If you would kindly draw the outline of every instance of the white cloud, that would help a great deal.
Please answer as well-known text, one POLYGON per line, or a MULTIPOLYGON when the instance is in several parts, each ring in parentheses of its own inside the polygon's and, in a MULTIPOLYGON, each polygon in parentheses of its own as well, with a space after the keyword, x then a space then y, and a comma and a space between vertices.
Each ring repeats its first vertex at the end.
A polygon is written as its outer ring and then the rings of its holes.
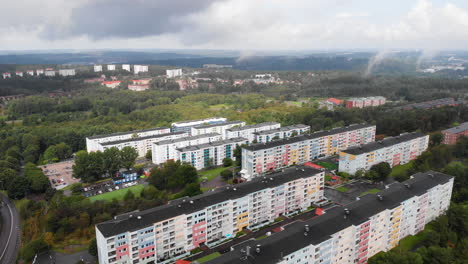
MULTIPOLYGON (((441 4, 432 0, 420 0, 415 3, 403 1, 398 3, 405 6, 383 18, 377 10, 386 8, 390 10, 393 3, 369 0, 344 1, 338 0, 219 0, 188 13, 174 11, 175 15, 170 17, 171 22, 179 21, 177 29, 171 30, 151 30, 134 28, 135 32, 121 32, 118 27, 110 27, 106 37, 89 39, 86 32, 99 32, 92 28, 80 27, 79 35, 70 34, 76 26, 73 16, 80 8, 93 7, 94 0, 75 0, 71 1, 59 0, 17 0, 3 4, 0 10, 0 49, 71 48, 205 48, 250 50, 261 49, 297 49, 378 48, 384 50, 395 48, 413 48, 434 50, 464 48, 468 42, 468 10, 459 4, 445 3, 441 4), (366 8, 352 8, 357 4, 366 8), (50 32, 54 33, 55 38, 50 38, 50 32)), ((160 21, 161 15, 147 18, 148 28, 156 23, 163 24, 168 21, 160 21)), ((148 0, 132 0, 138 2, 140 8, 148 0)), ((116 6, 110 10, 116 11, 116 6)), ((155 8, 154 1, 151 8, 155 8)))

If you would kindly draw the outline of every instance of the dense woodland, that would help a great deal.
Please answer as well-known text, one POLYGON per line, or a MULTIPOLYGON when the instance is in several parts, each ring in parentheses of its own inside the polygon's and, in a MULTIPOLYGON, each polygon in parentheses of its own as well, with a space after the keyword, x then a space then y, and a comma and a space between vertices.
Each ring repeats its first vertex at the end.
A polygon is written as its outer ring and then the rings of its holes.
MULTIPOLYGON (((0 189, 5 190, 12 199, 20 199, 23 237, 21 259, 31 260, 36 252, 50 249, 62 249, 67 245, 86 245, 91 241, 91 252, 95 253, 94 234, 94 224, 110 219, 115 215, 134 210, 140 210, 164 204, 167 200, 200 193, 197 173, 192 166, 173 162, 156 168, 151 172, 149 183, 139 196, 129 192, 121 201, 93 201, 79 194, 80 185, 72 190, 73 195, 65 196, 63 192, 52 190, 47 178, 36 165, 67 159, 76 153, 75 175, 85 182, 93 182, 114 174, 119 168, 131 168, 136 157, 128 151, 111 150, 91 155, 85 153, 85 138, 89 136, 161 126, 169 126, 172 122, 216 116, 222 116, 232 120, 243 120, 250 124, 271 121, 280 122, 283 126, 301 123, 309 125, 315 131, 365 122, 377 125, 377 134, 384 136, 394 136, 404 132, 418 131, 433 134, 431 149, 418 158, 410 169, 396 176, 397 180, 404 180, 412 173, 431 169, 446 172, 456 177, 453 204, 448 216, 440 217, 433 230, 439 233, 447 231, 449 235, 425 240, 424 246, 415 252, 397 253, 402 257, 421 260, 405 263, 461 263, 467 252, 467 172, 468 145, 466 140, 453 147, 440 145, 440 136, 435 132, 468 120, 468 106, 446 107, 437 109, 404 111, 394 108, 408 102, 416 102, 450 96, 465 98, 468 90, 468 80, 422 79, 411 77, 379 77, 363 78, 356 74, 337 72, 322 72, 312 76, 304 72, 280 72, 275 74, 283 80, 290 81, 284 84, 258 85, 250 83, 238 88, 229 83, 215 82, 214 88, 208 91, 196 90, 187 92, 175 91, 173 84, 155 81, 151 90, 138 93, 120 89, 111 90, 99 87, 81 85, 78 81, 69 79, 31 80, 0 80, 0 92, 5 96, 20 87, 29 96, 3 104, 0 129, 0 189), (340 109, 329 111, 318 108, 318 99, 330 96, 341 97, 383 95, 394 101, 381 107, 360 109, 340 109), (434 262, 431 253, 442 251, 453 257, 450 262, 434 262), (44 93, 58 90, 67 92, 63 95, 50 96, 44 93), (96 167, 91 164, 104 164, 96 167)), ((247 78, 251 73, 227 69, 225 79, 247 78)), ((393 263, 391 252, 372 259, 373 263, 393 263)), ((202 73, 208 78, 222 78, 215 71, 202 73)))

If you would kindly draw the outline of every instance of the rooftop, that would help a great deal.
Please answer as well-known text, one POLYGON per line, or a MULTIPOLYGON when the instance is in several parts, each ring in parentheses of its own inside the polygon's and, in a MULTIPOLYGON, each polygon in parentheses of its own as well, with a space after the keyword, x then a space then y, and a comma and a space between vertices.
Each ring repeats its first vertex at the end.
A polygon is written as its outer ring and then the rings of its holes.
POLYGON ((157 128, 153 128, 138 130, 122 132, 118 132, 110 134, 104 135, 100 135, 89 137, 87 138, 90 139, 96 139, 109 137, 123 135, 133 134, 137 133, 141 133, 146 132, 159 130, 168 129, 167 127, 159 127, 157 128))
MULTIPOLYGON (((336 128, 331 130, 325 131, 320 131, 305 135, 277 140, 266 143, 259 143, 248 146, 244 148, 250 151, 255 151, 272 148, 286 144, 289 144, 311 139, 319 138, 325 136, 342 133, 359 129, 371 127, 374 127, 374 125, 360 124, 354 124, 346 127, 336 128)), ((259 133, 267 132, 263 131, 259 133)))
POLYGON ((228 122, 212 124, 200 125, 194 126, 194 128, 199 129, 201 129, 215 127, 228 125, 232 125, 246 123, 243 121, 228 121, 228 122))
POLYGON ((231 186, 218 188, 200 195, 189 198, 184 198, 172 201, 168 204, 139 212, 117 216, 114 220, 111 220, 95 225, 105 237, 115 236, 124 232, 132 232, 147 227, 151 226, 156 223, 183 214, 188 214, 202 210, 207 207, 218 203, 242 197, 254 192, 267 188, 275 187, 287 182, 302 178, 305 178, 322 172, 308 167, 298 166, 297 167, 286 169, 284 171, 271 174, 266 177, 259 177, 247 182, 231 186))
POLYGON ((466 123, 463 123, 455 127, 448 129, 442 131, 442 132, 446 132, 454 134, 457 134, 468 130, 468 122, 464 122, 466 123))
POLYGON ((189 146, 181 148, 176 149, 181 152, 192 151, 203 149, 209 147, 218 146, 226 144, 236 143, 243 142, 247 141, 247 139, 239 137, 240 138, 234 138, 216 141, 213 141, 213 142, 196 145, 189 146))
POLYGON ((239 264, 237 263, 253 264, 278 263, 283 257, 309 245, 318 245, 327 240, 336 233, 352 225, 356 226, 365 222, 372 216, 387 209, 392 209, 399 206, 402 202, 412 197, 419 196, 431 188, 438 185, 447 183, 453 177, 448 175, 431 171, 415 174, 412 179, 401 183, 396 182, 388 186, 388 188, 376 194, 368 194, 359 198, 361 199, 345 206, 349 211, 345 218, 345 212, 343 207, 337 207, 327 210, 325 214, 303 222, 296 222, 285 227, 284 231, 272 235, 259 241, 250 240, 235 247, 234 250, 205 263, 210 264, 239 264), (250 257, 245 258, 245 253, 240 252, 248 246, 252 247, 250 257), (256 245, 260 245, 261 253, 255 253, 256 245), (305 225, 309 225, 309 232, 305 233, 305 225), (378 195, 383 198, 379 199, 378 195))
POLYGON ((232 132, 237 131, 241 131, 250 129, 259 128, 266 126, 278 125, 280 123, 274 122, 263 122, 265 123, 261 123, 250 125, 245 126, 241 127, 236 127, 226 130, 232 132))
POLYGON ((214 120, 225 121, 228 119, 221 117, 213 117, 211 118, 197 119, 193 120, 185 121, 176 122, 172 123, 172 126, 182 126, 190 124, 188 123, 200 122, 204 121, 208 122, 214 120))
POLYGON ((101 143, 102 146, 110 145, 114 145, 129 142, 138 141, 155 138, 159 138, 168 136, 172 135, 176 135, 187 134, 187 132, 181 131, 177 131, 179 132, 174 132, 161 134, 148 136, 142 137, 138 137, 120 140, 105 142, 101 143))
POLYGON ((193 136, 181 138, 168 140, 165 140, 154 143, 154 144, 161 145, 171 144, 181 142, 193 140, 204 138, 219 136, 221 135, 217 133, 206 133, 208 134, 204 134, 193 136))
POLYGON ((375 142, 373 142, 360 146, 349 148, 345 150, 341 151, 348 154, 357 155, 363 154, 366 153, 391 146, 404 142, 418 138, 423 137, 427 136, 426 135, 422 133, 412 132, 414 133, 405 133, 395 137, 388 137, 383 140, 375 142))
POLYGON ((275 129, 267 130, 254 133, 257 135, 268 135, 274 133, 288 131, 295 129, 299 129, 310 128, 310 126, 302 124, 294 124, 296 125, 292 125, 279 128, 275 129))

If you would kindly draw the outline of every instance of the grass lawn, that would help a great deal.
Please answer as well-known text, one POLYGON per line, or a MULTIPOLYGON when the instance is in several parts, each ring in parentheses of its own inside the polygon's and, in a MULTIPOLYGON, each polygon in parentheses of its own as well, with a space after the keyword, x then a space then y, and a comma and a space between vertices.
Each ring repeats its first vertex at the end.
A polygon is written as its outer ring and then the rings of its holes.
POLYGON ((232 168, 232 166, 230 167, 220 167, 208 170, 201 171, 197 174, 199 174, 198 182, 202 182, 204 177, 207 178, 207 181, 210 181, 219 176, 221 172, 227 169, 232 168))
POLYGON ((141 185, 137 185, 127 188, 118 190, 111 192, 105 193, 91 197, 88 198, 92 201, 104 200, 108 200, 109 201, 113 199, 122 200, 126 193, 130 190, 131 190, 136 197, 139 197, 142 190, 143 190, 144 186, 143 184, 139 184, 141 185))
POLYGON ((211 254, 203 257, 196 260, 197 262, 202 263, 209 261, 218 257, 222 255, 218 252, 215 252, 211 254))
POLYGON ((379 192, 382 190, 376 189, 371 189, 367 191, 360 194, 359 196, 363 196, 367 194, 374 194, 379 192))
POLYGON ((389 177, 393 177, 397 175, 399 175, 403 173, 411 168, 413 164, 412 160, 411 162, 410 162, 406 164, 400 165, 396 165, 398 166, 393 167, 391 173, 390 172, 389 177))
POLYGON ((343 186, 341 186, 335 189, 336 190, 340 192, 347 192, 349 189, 343 186))
POLYGON ((329 162, 318 161, 320 162, 316 162, 316 164, 321 166, 327 169, 328 170, 335 170, 339 167, 337 165, 329 162))
POLYGON ((256 240, 260 240, 265 238, 268 237, 266 234, 257 238, 256 239, 256 240))
POLYGON ((201 188, 200 188, 202 192, 206 192, 212 189, 214 189, 214 187, 203 187, 201 188))

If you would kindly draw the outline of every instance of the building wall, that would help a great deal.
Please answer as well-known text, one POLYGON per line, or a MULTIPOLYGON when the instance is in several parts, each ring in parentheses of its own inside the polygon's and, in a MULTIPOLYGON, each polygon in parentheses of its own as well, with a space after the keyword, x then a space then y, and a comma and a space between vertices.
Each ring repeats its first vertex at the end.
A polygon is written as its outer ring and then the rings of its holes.
POLYGON ((273 123, 275 124, 266 124, 263 126, 250 128, 242 130, 234 131, 227 130, 226 133, 226 137, 227 139, 241 137, 248 139, 248 142, 251 143, 256 139, 256 137, 255 133, 268 130, 277 129, 281 127, 281 124, 277 123, 273 123))
POLYGON ((444 136, 442 144, 455 145, 459 138, 463 136, 468 137, 468 130, 467 130, 459 133, 451 133, 447 131, 442 131, 443 136, 444 136))
POLYGON ((260 150, 254 151, 244 148, 242 150, 242 172, 243 177, 248 179, 262 174, 267 172, 296 164, 302 164, 308 161, 321 157, 325 157, 333 155, 344 149, 362 144, 373 142, 375 139, 375 126, 353 130, 342 133, 333 134, 320 137, 306 139, 303 141, 291 143, 286 142, 282 145, 260 150))
POLYGON ((245 122, 240 122, 226 124, 220 123, 219 125, 207 127, 203 126, 199 126, 191 127, 191 132, 189 133, 193 136, 212 133, 217 133, 223 136, 223 139, 226 139, 226 130, 230 129, 234 127, 240 127, 245 126, 245 122))
POLYGON ((290 126, 288 127, 284 127, 281 129, 274 130, 270 131, 263 131, 263 133, 259 133, 255 134, 255 140, 260 143, 270 142, 271 141, 275 139, 282 139, 291 137, 294 135, 300 135, 306 133, 310 131, 310 126, 298 127, 294 126, 290 126))
POLYGON ((191 129, 192 127, 204 124, 217 124, 224 123, 228 120, 225 118, 207 118, 207 119, 182 122, 172 123, 171 127, 171 131, 173 132, 184 131, 190 133, 191 133, 191 129))
POLYGON ((317 245, 312 244, 287 255, 278 263, 305 264, 328 263, 332 264, 353 263, 365 264, 369 258, 382 251, 386 252, 397 246, 399 241, 409 235, 413 235, 423 230, 425 225, 432 221, 437 217, 445 213, 448 209, 450 202, 453 185, 453 178, 448 182, 437 186, 427 191, 419 196, 416 196, 404 201, 397 207, 389 210, 385 210, 377 213, 359 225, 353 225, 332 235, 332 238, 317 245))
POLYGON ((429 136, 425 134, 424 136, 390 146, 387 146, 377 150, 356 155, 346 153, 346 151, 340 152, 339 167, 339 171, 354 174, 360 169, 369 170, 374 165, 383 162, 389 163, 391 167, 402 164, 405 164, 417 157, 428 148, 429 136))
MULTIPOLYGON (((210 205, 201 210, 191 213, 183 214, 154 223, 147 227, 131 232, 122 231, 122 233, 114 236, 104 237, 96 227, 96 233, 99 258, 99 263, 103 264, 114 263, 136 263, 133 261, 141 261, 137 263, 171 263, 187 254, 192 250, 204 244, 211 245, 233 237, 238 232, 246 228, 251 229, 272 223, 279 213, 284 214, 306 210, 312 203, 323 199, 323 191, 319 192, 324 187, 324 172, 319 173, 308 177, 285 183, 277 187, 264 189, 235 199, 231 199, 210 205), (280 211, 273 210, 272 202, 278 207, 278 201, 273 201, 272 197, 277 197, 284 203, 280 211), (277 193, 278 190, 288 190, 283 192, 277 193), (295 198, 288 202, 289 197, 295 198)), ((323 249, 327 248, 324 243, 323 249)))

